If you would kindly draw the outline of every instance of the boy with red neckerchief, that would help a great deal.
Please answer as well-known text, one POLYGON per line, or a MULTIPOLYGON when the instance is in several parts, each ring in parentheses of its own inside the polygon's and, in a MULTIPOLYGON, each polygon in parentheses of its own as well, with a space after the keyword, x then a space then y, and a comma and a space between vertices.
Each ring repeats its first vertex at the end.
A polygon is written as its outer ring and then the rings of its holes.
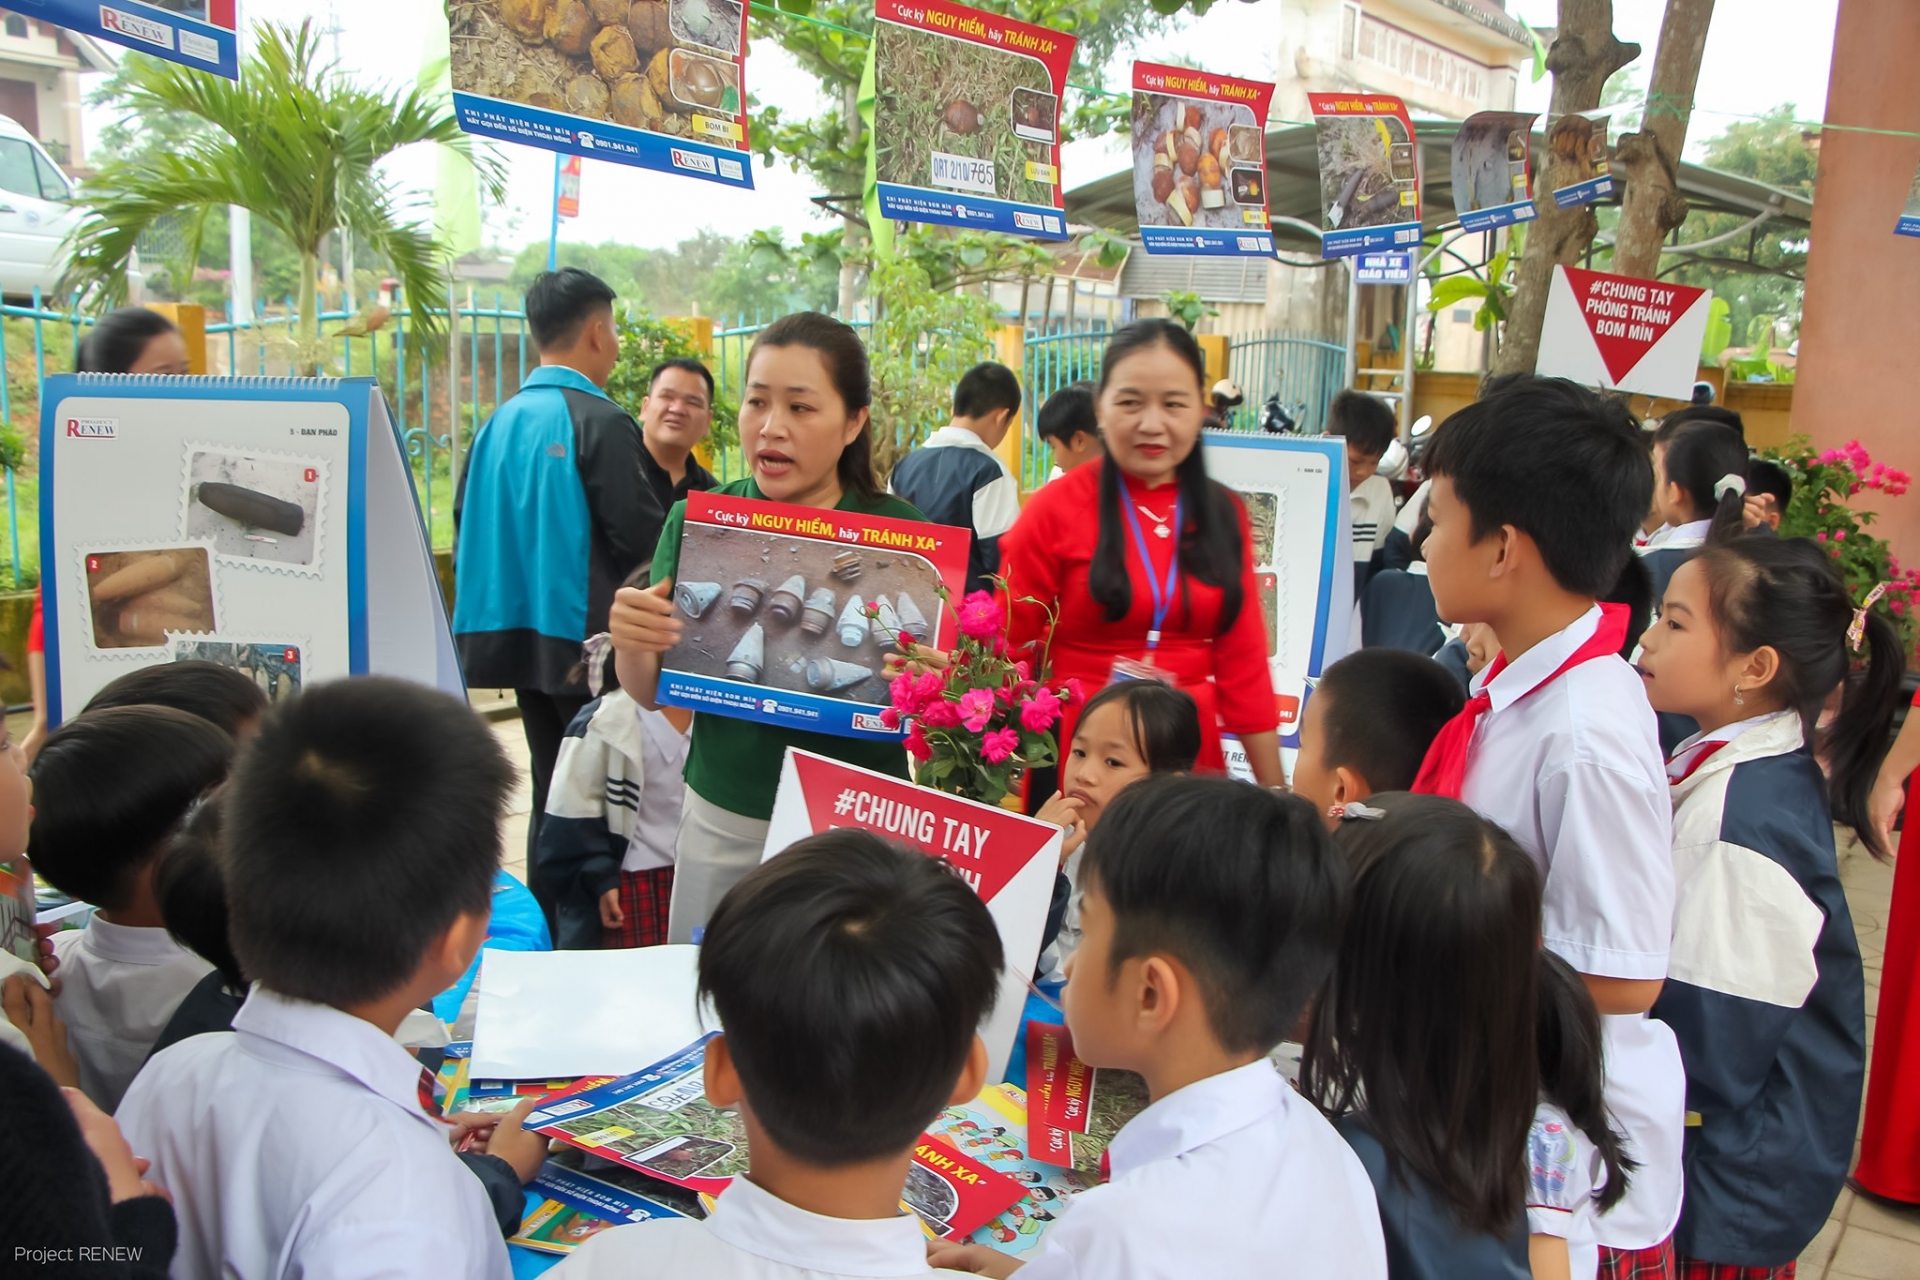
POLYGON ((1436 606, 1447 622, 1488 624, 1500 643, 1500 657, 1474 681, 1467 707, 1439 734, 1423 765, 1414 790, 1457 797, 1511 833, 1545 869, 1542 942, 1582 974, 1606 1022, 1607 1103, 1639 1168, 1626 1198, 1598 1221, 1602 1276, 1649 1280, 1674 1274, 1671 1235, 1680 1210, 1684 1074, 1672 1031, 1646 1017, 1666 977, 1675 896, 1667 780, 1653 715, 1638 677, 1620 655, 1631 643, 1625 607, 1595 603, 1625 570, 1633 535, 1651 501, 1653 476, 1636 424, 1625 407, 1565 380, 1523 376, 1504 380, 1441 426, 1425 464, 1433 482, 1427 510, 1434 526, 1425 548, 1436 606))

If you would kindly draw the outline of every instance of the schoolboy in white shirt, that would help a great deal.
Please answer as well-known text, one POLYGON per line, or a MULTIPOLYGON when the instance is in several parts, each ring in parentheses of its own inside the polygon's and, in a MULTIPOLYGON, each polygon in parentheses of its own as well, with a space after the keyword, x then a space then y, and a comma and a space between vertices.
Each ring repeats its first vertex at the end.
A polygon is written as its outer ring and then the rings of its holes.
POLYGON ((1619 654, 1631 641, 1626 606, 1596 604, 1626 569, 1633 532, 1651 502, 1654 471, 1626 409, 1562 379, 1510 378, 1441 426, 1425 462, 1434 482, 1427 511, 1435 526, 1424 547, 1437 608, 1451 622, 1488 624, 1503 654, 1476 679, 1466 708, 1435 741, 1414 789, 1459 798, 1508 831, 1546 869, 1542 941, 1583 976, 1606 1023, 1606 1103, 1639 1166, 1625 1198, 1598 1221, 1603 1276, 1612 1256, 1664 1250, 1680 1211, 1684 1076, 1673 1032, 1647 1015, 1666 975, 1675 897, 1666 773, 1643 683, 1619 654))
POLYGON ((36 803, 28 850, 35 868, 54 888, 99 908, 83 930, 56 933, 53 942, 60 982, 55 1011, 67 1027, 83 1090, 102 1111, 113 1112, 177 1006, 213 966, 168 934, 153 890, 152 867, 169 835, 199 799, 226 778, 235 749, 229 735, 205 719, 166 707, 144 705, 85 711, 48 736, 32 769, 36 803))
POLYGON ((117 1117, 130 1143, 172 1194, 179 1227, 175 1280, 439 1276, 507 1280, 511 1268, 486 1192, 453 1153, 448 1128, 424 1109, 419 1094, 421 1067, 393 1037, 406 1014, 463 975, 484 939, 501 848, 499 827, 514 774, 489 729, 463 702, 410 682, 369 677, 321 685, 273 711, 238 766, 226 797, 226 881, 233 952, 255 985, 231 1032, 196 1035, 156 1055, 135 1080, 117 1117))
POLYGON ((1374 555, 1384 547, 1388 535, 1395 526, 1394 494, 1390 481, 1377 470, 1398 429, 1394 411, 1383 401, 1367 393, 1348 390, 1336 395, 1329 408, 1329 434, 1343 436, 1346 442, 1354 561, 1356 566, 1356 592, 1363 586, 1374 555))
POLYGON ((1386 1280, 1385 1246, 1373 1189, 1353 1150, 1311 1104, 1292 1090, 1267 1059, 1330 972, 1347 904, 1347 874, 1314 807, 1304 800, 1225 779, 1167 775, 1136 782, 1120 795, 1084 846, 1080 886, 1085 933, 1069 964, 1064 1006, 1077 1054, 1091 1065, 1125 1068, 1144 1075, 1152 1101, 1107 1147, 1110 1181, 1080 1194, 1026 1265, 984 1246, 936 1244, 929 1252, 934 1263, 1019 1280, 1167 1280, 1294 1275, 1322 1280, 1386 1280), (1171 1229, 1169 1206, 1207 1205, 1204 1230, 1171 1229))
POLYGON ((706 927, 699 962, 699 988, 728 1032, 710 1043, 705 1060, 705 1096, 715 1107, 739 1107, 747 1130, 750 1168, 724 1191, 706 1221, 668 1221, 617 1228, 595 1237, 553 1271, 556 1280, 684 1276, 710 1280, 827 1280, 832 1277, 895 1278, 947 1274, 930 1270, 919 1220, 899 1208, 916 1141, 943 1107, 976 1097, 984 1079, 987 1053, 976 1032, 993 1006, 1003 960, 998 934, 987 908, 947 865, 857 829, 838 829, 801 840, 747 875, 722 900, 706 927))

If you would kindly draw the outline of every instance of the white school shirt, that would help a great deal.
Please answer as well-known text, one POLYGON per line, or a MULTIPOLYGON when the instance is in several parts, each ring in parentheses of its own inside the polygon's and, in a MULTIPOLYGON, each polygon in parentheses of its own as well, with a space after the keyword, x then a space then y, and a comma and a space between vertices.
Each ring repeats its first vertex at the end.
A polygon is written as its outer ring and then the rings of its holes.
POLYGON ((1598 1269, 1598 1244, 1595 1232, 1597 1208, 1592 1196, 1606 1183, 1605 1165, 1592 1141, 1556 1105, 1543 1101, 1538 1105, 1529 1136, 1529 1185, 1527 1209, 1530 1234, 1564 1238, 1568 1248, 1570 1280, 1595 1280, 1598 1269))
POLYGON ((104 1111, 111 1115, 179 1004, 213 966, 178 942, 163 928, 111 924, 95 913, 84 929, 59 932, 53 938, 61 989, 54 1011, 67 1026, 70 1046, 79 1066, 82 1091, 104 1111))
POLYGON ((885 1219, 849 1220, 814 1214, 783 1201, 745 1177, 736 1177, 719 1197, 710 1216, 703 1221, 665 1220, 617 1228, 597 1234, 550 1273, 556 1280, 650 1280, 654 1277, 685 1277, 691 1280, 826 1280, 835 1276, 882 1280, 971 1274, 927 1266, 927 1238, 916 1217, 905 1215, 885 1219))
POLYGON ((1185 1280, 1197 1276, 1224 1280, 1280 1274, 1324 1280, 1385 1280, 1387 1272, 1383 1234, 1373 1188, 1357 1156, 1329 1122, 1286 1083, 1268 1060, 1262 1060, 1191 1084, 1154 1103, 1124 1127, 1107 1149, 1111 1181, 1075 1196, 1072 1211, 1051 1227, 1038 1254, 1020 1270, 1021 1280, 1185 1280), (1185 1219, 1181 1206, 1206 1206, 1204 1229, 1177 1229, 1185 1219))
POLYGON ((1350 501, 1354 561, 1367 563, 1376 551, 1381 549, 1394 525, 1395 511, 1392 486, 1386 477, 1377 473, 1350 491, 1350 501))
MULTIPOLYGON (((1544 867, 1543 942, 1581 974, 1659 981, 1666 976, 1676 902, 1668 784, 1652 711, 1640 677, 1624 661, 1610 656, 1587 661, 1541 686, 1597 629, 1602 613, 1597 607, 1529 650, 1490 680, 1484 670, 1472 684, 1489 695, 1492 705, 1475 726, 1462 793, 1462 801, 1509 832, 1544 867)), ((1649 1248, 1667 1239, 1679 1218, 1685 1077, 1673 1031, 1645 1015, 1604 1016, 1607 1104, 1639 1166, 1622 1201, 1597 1224, 1599 1243, 1621 1249, 1649 1248)))
POLYGON ((499 1227, 482 1184, 452 1153, 447 1128, 424 1111, 418 1096, 421 1064, 373 1024, 333 1008, 282 997, 256 985, 229 1032, 196 1035, 158 1054, 136 1079, 116 1117, 133 1150, 154 1162, 151 1177, 171 1191, 180 1234, 172 1280, 390 1280, 444 1275, 469 1280, 510 1280, 511 1268, 499 1227))
POLYGON ((643 763, 640 803, 622 862, 622 870, 630 873, 674 865, 685 790, 684 770, 689 746, 689 734, 678 731, 662 712, 635 705, 643 763))

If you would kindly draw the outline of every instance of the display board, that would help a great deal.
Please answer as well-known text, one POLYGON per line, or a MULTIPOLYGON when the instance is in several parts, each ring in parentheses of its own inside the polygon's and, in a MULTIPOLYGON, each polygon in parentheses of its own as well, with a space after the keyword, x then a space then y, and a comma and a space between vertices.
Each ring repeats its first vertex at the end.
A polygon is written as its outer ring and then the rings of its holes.
POLYGON ((1274 248, 1269 225, 1264 132, 1274 86, 1183 68, 1135 61, 1131 118, 1134 195, 1143 245, 1149 253, 1272 257, 1274 248))
POLYGON ((597 0, 498 0, 498 4, 447 0, 454 104, 460 127, 468 133, 751 189, 745 83, 746 15, 744 0, 635 0, 630 4, 597 0))
POLYGON ((1337 437, 1259 436, 1227 432, 1205 433, 1207 474, 1240 495, 1252 525, 1254 567, 1261 591, 1258 606, 1269 630, 1269 659, 1284 746, 1296 747, 1299 715, 1311 680, 1319 677, 1326 663, 1346 654, 1353 593, 1352 539, 1344 441, 1337 437))
POLYGON ((1070 35, 939 0, 876 0, 874 36, 874 172, 881 215, 893 220, 977 228, 1048 240, 1067 239, 1059 145, 1062 96, 1076 41, 1070 35))
POLYGON ((1686 401, 1696 379, 1712 296, 1708 289, 1556 266, 1544 318, 1536 366, 1539 375, 1564 377, 1590 386, 1686 401))
POLYGON ((143 664, 206 659, 245 671, 272 700, 289 696, 314 681, 368 672, 399 676, 465 694, 405 449, 374 379, 196 378, 84 374, 50 376, 42 388, 41 525, 49 721, 56 724, 114 678, 143 664))
POLYGON ((1421 238, 1418 152, 1412 122, 1401 98, 1369 93, 1311 93, 1308 97, 1316 128, 1323 232, 1322 254, 1328 258, 1418 244, 1421 238))
POLYGON ((1610 114, 1603 111, 1560 116, 1550 120, 1546 135, 1546 145, 1552 157, 1582 174, 1580 181, 1553 190, 1557 207, 1568 208, 1597 201, 1613 194, 1614 184, 1611 174, 1608 137, 1610 126, 1610 114))
POLYGON ((1532 198, 1531 131, 1539 113, 1489 111, 1474 114, 1462 123, 1451 146, 1451 187, 1461 227, 1467 231, 1485 231, 1534 219, 1538 214, 1532 198))
POLYGON ((1053 824, 788 747, 762 856, 769 859, 804 837, 835 828, 857 827, 922 850, 951 864, 988 907, 998 928, 1006 961, 995 1011, 981 1033, 989 1053, 988 1079, 1002 1079, 1023 1017, 1028 978, 1039 955, 1061 847, 1062 831, 1053 824))
POLYGON ((34 0, 30 4, 13 6, 23 16, 37 18, 156 57, 237 80, 239 74, 236 29, 236 0, 164 0, 160 3, 125 0, 34 0))

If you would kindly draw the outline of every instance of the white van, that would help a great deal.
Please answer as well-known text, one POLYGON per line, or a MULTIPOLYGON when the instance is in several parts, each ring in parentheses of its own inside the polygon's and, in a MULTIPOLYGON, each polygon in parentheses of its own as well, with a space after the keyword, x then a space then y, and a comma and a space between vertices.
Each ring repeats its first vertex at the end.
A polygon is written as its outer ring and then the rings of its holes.
MULTIPOLYGON (((26 129, 9 117, 0 114, 0 295, 10 302, 28 302, 35 287, 39 287, 44 307, 63 309, 56 289, 69 261, 64 242, 86 215, 85 209, 75 202, 73 184, 26 129)), ((144 284, 135 258, 129 282, 129 300, 138 301, 144 284)))

